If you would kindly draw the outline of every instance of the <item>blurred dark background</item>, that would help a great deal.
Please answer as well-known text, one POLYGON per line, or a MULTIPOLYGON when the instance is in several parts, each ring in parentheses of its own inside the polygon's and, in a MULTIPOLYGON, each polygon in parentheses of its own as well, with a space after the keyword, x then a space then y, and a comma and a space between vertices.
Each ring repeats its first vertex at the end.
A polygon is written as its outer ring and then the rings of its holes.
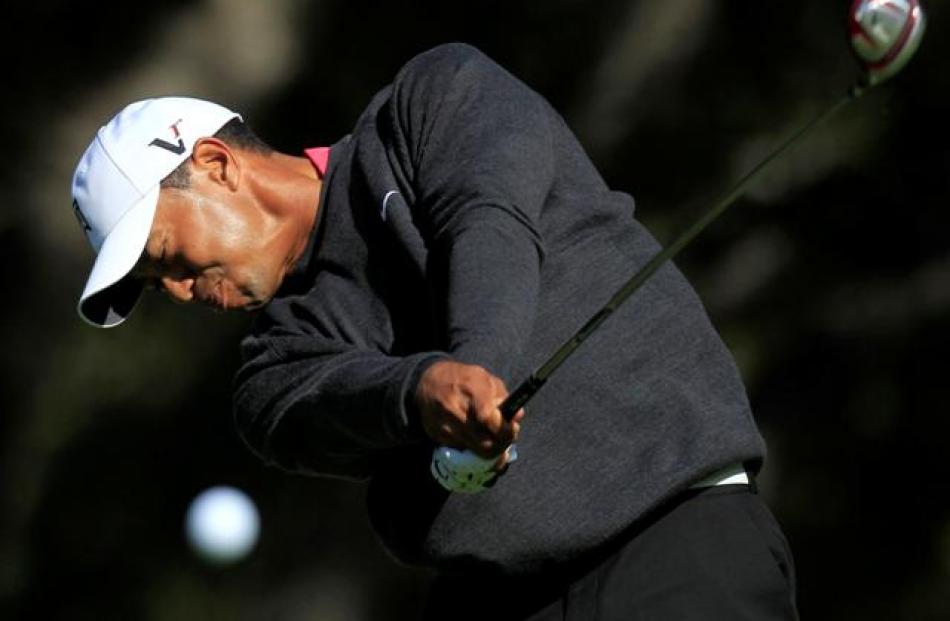
MULTIPOLYGON (((76 161, 99 125, 131 100, 162 94, 190 94, 238 108, 275 147, 292 153, 346 134, 367 100, 412 55, 438 43, 459 39, 477 45, 551 100, 576 132, 611 185, 636 196, 640 218, 665 242, 790 131, 839 97, 857 74, 844 31, 848 1, 568 0, 517 2, 200 1, 76 2, 51 0, 5 6, 3 132, 5 163, 0 169, 0 272, 5 286, 0 357, 0 619, 173 619, 412 620, 429 574, 395 565, 378 547, 364 517, 362 486, 286 475, 264 467, 245 449, 232 428, 229 393, 239 338, 249 319, 178 307, 152 296, 119 330, 97 331, 81 323, 73 310, 93 258, 70 210, 69 180, 76 161), (259 503, 263 526, 261 542, 247 561, 227 569, 206 567, 188 551, 182 535, 183 512, 198 490, 221 483, 242 487, 259 503)), ((950 477, 947 373, 950 354, 950 298, 948 73, 940 65, 950 52, 947 3, 931 0, 929 33, 908 69, 825 125, 772 168, 743 201, 679 259, 739 363, 771 453, 760 482, 796 553, 804 619, 950 619, 950 477)))

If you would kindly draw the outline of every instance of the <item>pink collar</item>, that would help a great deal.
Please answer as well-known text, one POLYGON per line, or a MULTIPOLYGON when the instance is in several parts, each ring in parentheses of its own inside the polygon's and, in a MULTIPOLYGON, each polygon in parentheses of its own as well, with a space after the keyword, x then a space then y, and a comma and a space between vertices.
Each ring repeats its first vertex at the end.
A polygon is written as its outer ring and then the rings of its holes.
POLYGON ((311 160, 318 174, 321 179, 325 176, 328 164, 330 152, 330 147, 317 147, 315 148, 309 148, 304 150, 304 154, 311 160))

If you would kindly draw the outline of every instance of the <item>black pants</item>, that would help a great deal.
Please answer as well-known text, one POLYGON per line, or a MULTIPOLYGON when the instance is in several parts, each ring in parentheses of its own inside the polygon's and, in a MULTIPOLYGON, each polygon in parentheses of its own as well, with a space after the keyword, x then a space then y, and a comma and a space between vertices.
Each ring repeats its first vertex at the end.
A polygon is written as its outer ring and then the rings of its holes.
POLYGON ((574 566, 542 575, 518 579, 467 575, 442 576, 434 581, 424 615, 425 621, 612 621, 697 620, 760 621, 796 619, 794 564, 786 542, 775 519, 760 497, 744 485, 729 485, 691 491, 643 520, 610 546, 574 566))

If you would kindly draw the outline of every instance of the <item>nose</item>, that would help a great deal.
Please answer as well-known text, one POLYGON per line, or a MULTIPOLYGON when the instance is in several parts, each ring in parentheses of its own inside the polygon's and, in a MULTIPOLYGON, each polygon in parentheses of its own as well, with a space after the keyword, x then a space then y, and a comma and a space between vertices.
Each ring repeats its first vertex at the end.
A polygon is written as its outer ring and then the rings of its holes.
POLYGON ((164 276, 160 278, 161 287, 175 302, 186 303, 191 302, 194 298, 194 278, 190 277, 180 277, 164 276))

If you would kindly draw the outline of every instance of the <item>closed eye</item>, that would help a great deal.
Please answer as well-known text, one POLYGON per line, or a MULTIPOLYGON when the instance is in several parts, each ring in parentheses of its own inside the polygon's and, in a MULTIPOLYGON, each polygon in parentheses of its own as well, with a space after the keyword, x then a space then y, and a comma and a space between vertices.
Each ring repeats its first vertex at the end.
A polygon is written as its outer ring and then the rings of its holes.
POLYGON ((160 290, 164 288, 161 283, 160 275, 164 272, 165 263, 167 255, 167 239, 163 239, 159 250, 158 257, 154 258, 149 252, 148 245, 144 249, 141 257, 136 265, 133 269, 133 274, 143 281, 146 287, 160 290))

